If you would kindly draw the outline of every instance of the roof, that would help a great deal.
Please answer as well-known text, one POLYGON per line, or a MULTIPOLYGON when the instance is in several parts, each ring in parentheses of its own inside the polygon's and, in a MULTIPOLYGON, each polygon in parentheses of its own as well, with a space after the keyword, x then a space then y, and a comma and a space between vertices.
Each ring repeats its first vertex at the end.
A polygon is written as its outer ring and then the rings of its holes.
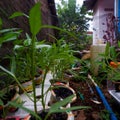
POLYGON ((87 9, 88 10, 92 10, 97 1, 98 0, 84 0, 83 4, 87 9))

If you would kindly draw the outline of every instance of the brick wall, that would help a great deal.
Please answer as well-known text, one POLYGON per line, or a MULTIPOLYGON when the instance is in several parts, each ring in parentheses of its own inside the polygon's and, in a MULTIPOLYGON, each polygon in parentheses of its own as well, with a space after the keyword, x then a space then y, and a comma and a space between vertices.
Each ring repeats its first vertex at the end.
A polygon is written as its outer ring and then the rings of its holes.
MULTIPOLYGON (((22 33, 21 38, 23 38, 25 37, 25 33, 29 33, 30 34, 28 22, 27 18, 23 17, 13 18, 15 19, 10 20, 8 19, 10 15, 17 11, 23 12, 27 14, 28 14, 30 9, 36 2, 40 1, 41 3, 42 19, 42 23, 44 24, 53 25, 57 25, 57 21, 58 22, 55 9, 54 0, 24 0, 0 0, 0 17, 2 18, 3 22, 3 28, 7 28, 14 27, 21 28, 23 31, 23 35, 22 33)), ((53 38, 50 37, 49 34, 56 35, 57 32, 55 30, 49 29, 43 29, 37 36, 38 40, 46 40, 52 42, 54 41, 53 38)), ((2 48, 0 48, 0 58, 7 54, 11 54, 12 44, 13 43, 6 43, 8 44, 4 44, 2 48)))

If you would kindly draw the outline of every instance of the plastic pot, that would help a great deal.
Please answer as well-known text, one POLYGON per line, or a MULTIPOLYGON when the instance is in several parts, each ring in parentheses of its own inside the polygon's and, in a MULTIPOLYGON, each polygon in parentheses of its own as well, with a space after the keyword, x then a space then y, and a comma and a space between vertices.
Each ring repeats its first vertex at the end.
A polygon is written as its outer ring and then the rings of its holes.
MULTIPOLYGON (((77 98, 76 93, 72 88, 65 84, 57 82, 58 83, 56 83, 52 85, 53 87, 53 89, 51 91, 51 95, 49 103, 49 105, 51 105, 63 99, 65 99, 65 98, 74 94, 76 96, 72 99, 73 100, 69 102, 71 103, 74 102, 76 99, 77 98)), ((69 105, 69 104, 65 106, 67 107, 71 106, 69 105)))

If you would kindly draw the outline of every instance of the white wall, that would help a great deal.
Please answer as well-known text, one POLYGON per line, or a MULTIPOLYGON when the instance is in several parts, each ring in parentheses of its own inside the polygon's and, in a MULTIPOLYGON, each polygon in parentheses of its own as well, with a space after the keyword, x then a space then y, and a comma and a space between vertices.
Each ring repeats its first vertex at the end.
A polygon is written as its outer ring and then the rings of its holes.
POLYGON ((114 15, 114 0, 108 0, 110 1, 104 0, 98 0, 98 1, 95 6, 93 10, 94 11, 93 24, 93 45, 96 44, 100 44, 105 43, 108 39, 108 41, 112 42, 114 37, 113 23, 112 19, 114 15))

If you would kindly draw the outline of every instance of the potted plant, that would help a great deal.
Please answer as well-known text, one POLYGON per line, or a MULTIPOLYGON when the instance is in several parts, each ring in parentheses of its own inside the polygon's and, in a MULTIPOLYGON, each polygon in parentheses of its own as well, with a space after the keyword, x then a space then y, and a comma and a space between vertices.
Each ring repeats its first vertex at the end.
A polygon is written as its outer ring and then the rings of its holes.
MULTIPOLYGON (((31 45, 32 41, 31 43, 32 40, 28 34, 26 34, 27 39, 25 39, 22 43, 18 44, 17 43, 14 47, 15 59, 15 66, 18 68, 15 70, 15 74, 18 79, 22 85, 25 91, 30 92, 33 90, 32 86, 31 75, 30 71, 31 67, 31 45)), ((42 47, 50 47, 49 45, 47 46, 48 45, 45 46, 45 44, 41 44, 44 42, 36 42, 35 48, 36 50, 36 54, 35 58, 36 60, 36 64, 35 69, 36 69, 34 78, 36 86, 37 85, 38 85, 42 82, 43 70, 41 69, 39 63, 38 65, 39 61, 39 54, 37 54, 41 51, 39 50, 43 48, 42 47)))
MULTIPOLYGON (((107 76, 108 84, 112 82, 113 83, 112 84, 117 82, 118 84, 120 80, 119 78, 120 76, 119 77, 120 65, 119 57, 120 53, 119 49, 120 45, 120 43, 119 40, 117 46, 110 46, 109 42, 108 44, 107 42, 105 52, 106 53, 100 55, 103 57, 103 58, 100 64, 100 70, 102 69, 107 76), (111 82, 109 82, 110 80, 111 82)), ((119 83, 117 86, 117 92, 119 88, 119 83)))
MULTIPOLYGON (((51 89, 51 98, 49 102, 49 105, 51 105, 56 102, 60 100, 61 99, 56 99, 59 98, 64 99, 65 97, 63 98, 56 93, 61 93, 58 91, 62 91, 64 89, 64 92, 60 92, 63 94, 64 97, 66 93, 66 97, 67 97, 74 94, 75 95, 73 99, 71 100, 74 101, 75 101, 76 97, 75 91, 69 86, 69 78, 65 78, 65 76, 66 70, 71 69, 73 62, 74 64, 75 59, 72 53, 72 52, 67 44, 62 40, 58 40, 57 42, 52 44, 51 47, 52 48, 46 49, 42 49, 42 51, 40 53, 40 59, 41 57, 45 59, 41 59, 40 62, 40 63, 44 63, 51 72, 51 73, 53 76, 54 77, 50 80, 52 88, 51 89), (56 85, 59 88, 57 89, 56 90, 56 85), (46 65, 49 64, 49 66, 46 65), (57 91, 59 92, 54 92, 57 91), (46 59, 47 58, 49 59, 46 59), (66 83, 68 84, 65 84, 66 83), (61 89, 62 87, 62 90, 61 89)), ((42 66, 44 64, 41 64, 41 68, 42 66)), ((68 75, 67 77, 69 77, 68 75)), ((44 69, 44 66, 43 67, 44 69)))
POLYGON ((16 85, 16 87, 12 86, 8 86, 10 87, 7 87, 1 90, 0 97, 0 110, 1 114, 0 118, 4 118, 5 119, 7 115, 7 113, 11 112, 15 112, 17 109, 18 111, 18 107, 13 106, 9 104, 10 100, 12 102, 18 103, 16 104, 21 104, 22 102, 22 100, 18 92, 18 89, 16 85))
POLYGON ((55 82, 57 83, 52 84, 51 93, 51 98, 49 102, 49 104, 50 106, 55 103, 59 101, 61 101, 68 97, 72 95, 74 95, 74 96, 71 101, 67 102, 69 103, 64 106, 65 107, 70 107, 70 104, 76 100, 77 96, 76 97, 76 92, 73 90, 75 89, 73 89, 69 86, 65 84, 60 82, 55 82))
MULTIPOLYGON (((7 74, 1 70, 0 71, 0 85, 1 83, 0 90, 0 118, 9 119, 7 118, 6 117, 7 113, 9 112, 13 112, 17 110, 18 108, 19 107, 12 106, 8 103, 11 101, 13 102, 13 101, 17 103, 18 104, 22 102, 21 98, 18 92, 19 92, 18 88, 19 87, 14 84, 14 81, 15 83, 14 79, 7 74)), ((2 50, 5 44, 7 43, 11 43, 11 41, 13 42, 17 40, 21 32, 21 30, 17 28, 12 28, 8 29, 2 29, 0 31, 0 49, 2 50)), ((11 54, 3 54, 3 56, 0 60, 0 64, 1 64, 5 67, 3 68, 9 69, 9 71, 13 72, 14 67, 13 64, 14 59, 12 52, 9 53, 11 54)), ((1 29, 2 27, 2 21, 0 18, 0 23, 1 29)), ((17 120, 18 116, 16 119, 17 120)), ((15 120, 15 117, 14 118, 15 120)))
MULTIPOLYGON (((35 86, 35 81, 34 79, 36 71, 36 63, 37 65, 35 57, 37 53, 36 46, 36 40, 37 42, 36 36, 39 31, 43 28, 49 27, 47 28, 52 28, 60 30, 59 28, 51 26, 42 25, 41 20, 40 3, 37 3, 30 11, 29 16, 28 16, 23 13, 17 12, 12 15, 11 18, 15 18, 13 17, 24 15, 28 17, 29 21, 30 28, 31 34, 32 35, 31 38, 30 52, 31 54, 30 58, 31 62, 31 66, 29 70, 31 75, 32 84, 33 90, 33 100, 29 94, 25 92, 26 95, 33 101, 34 105, 34 112, 26 108, 24 108, 24 106, 16 104, 12 102, 10 102, 10 104, 16 106, 20 107, 25 110, 29 112, 30 114, 35 116, 35 119, 42 119, 40 115, 39 117, 39 113, 37 109, 37 102, 35 86)), ((39 58, 40 62, 40 63, 39 63, 43 71, 44 71, 43 78, 41 85, 41 101, 43 109, 43 113, 47 113, 43 119, 46 120, 47 120, 50 115, 57 112, 57 113, 62 112, 67 112, 71 110, 80 109, 85 109, 89 107, 82 106, 69 108, 62 109, 62 105, 63 106, 69 102, 75 96, 73 95, 67 98, 62 101, 59 102, 52 105, 47 112, 46 111, 45 97, 46 93, 44 93, 45 81, 46 76, 49 70, 51 70, 54 65, 56 65, 56 64, 52 62, 53 58, 56 58, 54 54, 55 53, 51 53, 52 56, 46 57, 46 56, 39 58), (43 59, 42 62, 41 61, 41 59, 43 59), (47 59, 44 59, 45 58, 47 59)), ((4 68, 5 67, 0 66, 0 70, 1 69, 5 72, 9 74, 9 75, 13 77, 20 87, 23 89, 23 88, 21 84, 17 78, 14 73, 11 72, 4 68)), ((42 55, 41 53, 43 52, 40 52, 41 56, 42 55)), ((48 49, 49 53, 50 52, 49 49, 48 49)), ((46 91, 49 91, 50 87, 49 89, 46 91)), ((47 52, 46 55, 48 54, 47 52)))
POLYGON ((119 75, 120 70, 120 66, 116 68, 111 68, 109 71, 108 76, 108 80, 112 81, 113 86, 114 84, 114 90, 115 88, 116 92, 120 92, 120 73, 119 75))

